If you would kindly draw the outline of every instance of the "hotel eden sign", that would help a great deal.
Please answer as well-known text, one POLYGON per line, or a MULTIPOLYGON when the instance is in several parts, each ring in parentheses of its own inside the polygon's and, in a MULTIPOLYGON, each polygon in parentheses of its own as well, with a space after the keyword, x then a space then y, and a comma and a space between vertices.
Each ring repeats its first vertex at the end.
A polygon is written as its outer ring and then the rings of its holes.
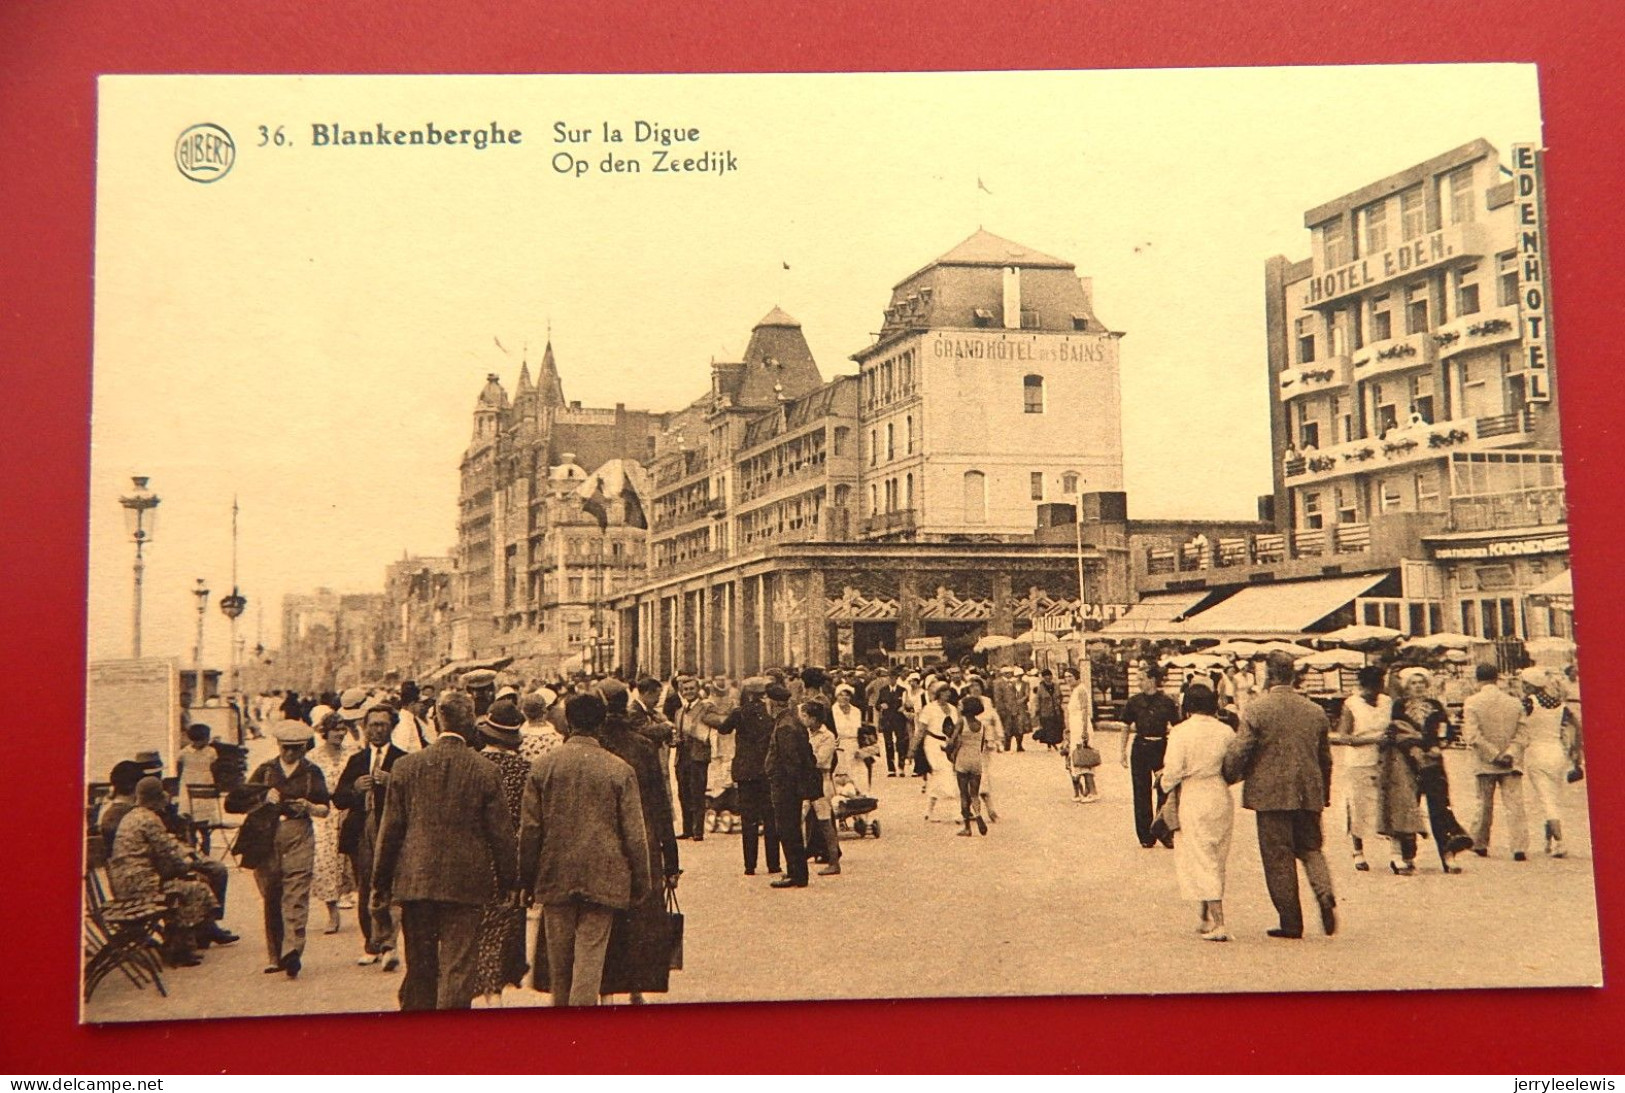
POLYGON ((1404 274, 1427 269, 1446 261, 1455 255, 1457 249, 1446 237, 1446 230, 1439 230, 1378 254, 1370 255, 1310 278, 1305 306, 1315 306, 1391 280, 1404 274))

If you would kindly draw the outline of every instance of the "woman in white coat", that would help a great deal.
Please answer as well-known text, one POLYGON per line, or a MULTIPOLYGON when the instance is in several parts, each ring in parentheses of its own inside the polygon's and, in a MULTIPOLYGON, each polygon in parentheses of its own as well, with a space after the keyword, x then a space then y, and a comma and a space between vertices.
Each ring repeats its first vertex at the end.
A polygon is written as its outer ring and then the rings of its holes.
POLYGON ((1178 788, 1178 826, 1174 839, 1175 868, 1182 897, 1201 903, 1201 938, 1212 941, 1229 941, 1223 911, 1226 870, 1233 826, 1233 804, 1230 789, 1222 774, 1222 763, 1234 731, 1217 718, 1218 704, 1214 691, 1204 684, 1193 684, 1185 694, 1186 719, 1171 727, 1161 775, 1163 789, 1170 792, 1178 788))
POLYGON ((925 705, 917 718, 913 754, 923 757, 928 769, 925 789, 927 800, 924 818, 928 822, 934 818, 933 814, 939 800, 948 799, 951 808, 958 797, 958 783, 952 764, 947 758, 945 747, 948 735, 961 719, 956 705, 957 695, 951 685, 945 682, 936 682, 932 688, 932 701, 925 705))

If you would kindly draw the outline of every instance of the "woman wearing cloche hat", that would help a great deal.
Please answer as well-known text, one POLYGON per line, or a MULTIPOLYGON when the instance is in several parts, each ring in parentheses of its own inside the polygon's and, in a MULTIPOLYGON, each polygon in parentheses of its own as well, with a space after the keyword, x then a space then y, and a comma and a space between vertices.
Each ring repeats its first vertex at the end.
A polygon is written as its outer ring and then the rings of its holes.
MULTIPOLYGON (((507 893, 500 893, 483 907, 477 935, 476 955, 476 989, 489 1000, 499 999, 506 985, 520 986, 528 966, 525 958, 524 911, 507 893)), ((483 746, 480 754, 497 766, 505 802, 514 818, 519 816, 524 789, 531 765, 520 753, 521 730, 526 723, 526 717, 510 697, 493 702, 487 713, 477 723, 483 746)), ((492 883, 495 893, 498 881, 493 870, 492 883)))

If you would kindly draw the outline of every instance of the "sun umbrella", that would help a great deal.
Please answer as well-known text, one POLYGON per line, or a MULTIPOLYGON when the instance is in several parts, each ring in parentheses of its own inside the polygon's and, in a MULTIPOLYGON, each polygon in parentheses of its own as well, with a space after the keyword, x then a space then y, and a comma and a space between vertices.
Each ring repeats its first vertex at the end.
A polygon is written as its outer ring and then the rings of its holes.
POLYGON ((999 648, 1003 648, 1015 644, 1015 639, 1009 636, 1001 635, 988 635, 978 639, 974 646, 974 651, 981 652, 999 648))
POLYGON ((1166 663, 1172 666, 1184 668, 1207 669, 1224 665, 1224 658, 1205 653, 1188 653, 1169 658, 1166 663))
POLYGON ((1351 625, 1315 638, 1316 643, 1324 647, 1329 646, 1369 651, 1405 636, 1400 630, 1380 626, 1364 625, 1351 625))
POLYGON ((1260 655, 1259 651, 1262 647, 1260 643, 1244 640, 1232 640, 1224 642, 1207 650, 1211 654, 1221 656, 1228 656, 1247 659, 1260 655))
POLYGON ((1349 649, 1329 649, 1313 653, 1301 659, 1298 663, 1299 668, 1310 668, 1322 671, 1341 668, 1356 669, 1365 666, 1365 657, 1362 653, 1349 649))
POLYGON ((1439 633, 1409 639, 1401 644, 1402 649, 1447 649, 1470 650, 1479 640, 1459 633, 1439 633))
POLYGON ((1254 656, 1267 656, 1273 653, 1284 653, 1296 657, 1308 656, 1312 652, 1303 646, 1279 640, 1272 640, 1261 644, 1254 656))
POLYGON ((1526 652, 1533 656, 1547 654, 1572 654, 1576 648, 1575 643, 1571 640, 1558 637, 1546 637, 1529 641, 1525 645, 1526 652))

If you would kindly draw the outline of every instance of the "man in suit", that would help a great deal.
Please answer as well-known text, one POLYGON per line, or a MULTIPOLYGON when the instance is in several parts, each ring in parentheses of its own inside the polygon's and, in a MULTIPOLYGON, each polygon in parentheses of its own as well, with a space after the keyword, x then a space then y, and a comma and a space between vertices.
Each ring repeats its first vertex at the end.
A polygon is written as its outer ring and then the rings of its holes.
POLYGON ((606 706, 597 693, 570 696, 566 704, 567 740, 535 762, 524 789, 519 845, 520 878, 524 889, 543 909, 543 934, 553 1006, 591 1006, 599 1003, 604 961, 614 914, 641 902, 651 888, 651 863, 637 778, 632 767, 603 748, 598 738, 606 717, 606 706))
POLYGON ((1521 762, 1523 751, 1528 742, 1522 703, 1500 687, 1500 672, 1495 664, 1480 663, 1475 672, 1480 688, 1463 703, 1463 739, 1472 755, 1476 769, 1479 811, 1473 828, 1474 854, 1487 857, 1494 814, 1495 793, 1499 789, 1510 829, 1510 842, 1514 861, 1527 861, 1528 829, 1524 812, 1521 762))
POLYGON ((678 744, 676 773, 679 801, 681 833, 678 838, 703 841, 706 781, 711 755, 711 736, 714 729, 704 721, 710 706, 700 698, 698 680, 686 676, 679 684, 679 695, 681 702, 672 719, 677 729, 678 744))
POLYGON ((349 757, 332 796, 333 806, 347 810, 340 827, 338 849, 351 860, 357 882, 357 911, 364 939, 364 952, 356 963, 365 966, 384 960, 384 971, 394 971, 400 964, 394 952, 395 928, 392 911, 387 905, 374 910, 371 903, 374 867, 374 846, 385 803, 387 788, 395 762, 408 754, 391 742, 397 726, 396 711, 382 703, 370 706, 363 715, 363 730, 367 746, 349 757))
POLYGON ((807 731, 790 708, 791 691, 783 683, 769 684, 764 693, 773 726, 764 764, 772 805, 776 830, 787 871, 786 875, 770 883, 773 888, 803 888, 808 886, 808 854, 802 830, 804 802, 822 793, 822 780, 807 731))
POLYGON ((902 687, 894 684, 887 668, 879 668, 868 688, 868 702, 878 722, 877 727, 884 742, 888 777, 907 775, 908 736, 908 717, 904 709, 905 694, 902 687))
POLYGON ((439 701, 441 733, 429 747, 398 760, 390 775, 374 853, 372 906, 378 908, 399 903, 407 969, 399 993, 401 1010, 468 1009, 475 990, 477 933, 483 905, 491 899, 493 871, 499 892, 512 893, 516 886, 517 851, 514 820, 505 802, 498 769, 470 746, 475 732, 473 701, 463 692, 446 692, 439 701))
POLYGON ((751 677, 742 684, 739 703, 717 730, 724 734, 734 734, 735 750, 730 771, 737 788, 742 824, 742 848, 746 876, 755 875, 758 858, 758 838, 765 840, 767 868, 770 874, 781 873, 778 835, 766 769, 766 757, 775 722, 763 702, 768 680, 764 677, 751 677))
POLYGON ((1322 850, 1322 813, 1329 799, 1332 768, 1329 721, 1322 708, 1294 690, 1295 662, 1289 654, 1273 654, 1266 664, 1268 691, 1248 705, 1225 759, 1225 777, 1231 782, 1244 780, 1242 807, 1255 811, 1260 851, 1267 888, 1279 918, 1279 927, 1266 931, 1271 938, 1301 939, 1303 928, 1296 865, 1301 860, 1321 910, 1323 929, 1328 936, 1336 932, 1335 898, 1329 871, 1322 850))

